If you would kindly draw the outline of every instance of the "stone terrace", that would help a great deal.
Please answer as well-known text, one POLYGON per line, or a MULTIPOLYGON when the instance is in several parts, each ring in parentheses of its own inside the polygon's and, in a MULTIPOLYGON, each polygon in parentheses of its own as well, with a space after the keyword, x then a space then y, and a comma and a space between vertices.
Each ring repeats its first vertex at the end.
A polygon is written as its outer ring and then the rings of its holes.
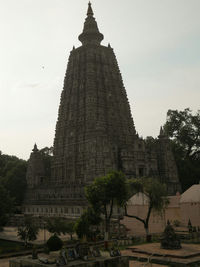
POLYGON ((175 250, 171 250, 161 249, 159 243, 153 243, 151 244, 147 244, 129 247, 127 250, 122 251, 122 255, 131 257, 130 258, 130 259, 140 261, 156 263, 168 265, 168 264, 176 266, 191 266, 191 264, 200 263, 200 246, 198 243, 197 245, 193 244, 182 244, 182 249, 175 250))

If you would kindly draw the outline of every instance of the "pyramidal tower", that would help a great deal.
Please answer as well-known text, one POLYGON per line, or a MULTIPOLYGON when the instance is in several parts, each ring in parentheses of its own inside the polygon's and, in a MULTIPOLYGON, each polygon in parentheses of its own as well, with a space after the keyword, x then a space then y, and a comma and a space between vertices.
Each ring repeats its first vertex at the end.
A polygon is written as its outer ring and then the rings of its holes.
POLYGON ((71 183, 75 182, 88 183, 98 176, 105 175, 109 170, 120 169, 120 154, 122 150, 131 152, 136 134, 125 89, 123 83, 116 58, 112 48, 101 45, 104 35, 100 33, 92 11, 91 4, 89 3, 86 20, 85 21, 83 31, 79 36, 82 46, 72 50, 70 55, 63 88, 54 142, 54 163, 52 169, 52 178, 59 183, 71 183))
MULTIPOLYGON (((159 178, 164 173, 168 180, 167 182, 169 194, 173 194, 180 189, 178 177, 174 160, 169 159, 170 152, 162 161, 162 166, 168 164, 164 172, 158 167, 160 154, 165 155, 165 148, 169 150, 169 146, 162 146, 162 149, 150 149, 146 147, 144 140, 139 137, 135 130, 134 123, 132 118, 129 104, 119 68, 114 52, 110 45, 104 47, 101 43, 104 37, 100 32, 97 25, 90 2, 89 1, 87 13, 82 33, 78 37, 82 45, 77 48, 73 48, 70 54, 62 91, 54 142, 54 152, 51 170, 51 177, 34 177, 34 171, 31 176, 30 167, 28 178, 32 187, 28 187, 26 195, 24 208, 25 212, 38 210, 43 212, 52 214, 59 213, 71 216, 78 216, 83 208, 87 204, 84 197, 84 186, 92 182, 96 177, 102 176, 113 170, 122 170, 128 178, 133 177, 151 176, 159 178), (169 166, 173 166, 173 179, 170 181, 170 170, 169 166)), ((32 166, 36 163, 32 163, 30 158, 30 165, 32 166)))

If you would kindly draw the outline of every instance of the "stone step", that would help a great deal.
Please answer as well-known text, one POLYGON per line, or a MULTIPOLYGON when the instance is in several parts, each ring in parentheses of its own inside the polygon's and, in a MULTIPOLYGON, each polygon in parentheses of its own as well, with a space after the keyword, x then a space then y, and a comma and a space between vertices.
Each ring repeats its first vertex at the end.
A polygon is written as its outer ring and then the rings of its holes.
POLYGON ((200 256, 196 256, 192 258, 183 258, 163 256, 148 255, 146 254, 128 251, 124 252, 123 250, 122 255, 125 256, 129 256, 129 260, 131 261, 132 260, 144 262, 148 263, 154 263, 166 265, 168 266, 170 263, 170 266, 182 267, 183 266, 191 266, 191 264, 195 264, 200 263, 200 256))

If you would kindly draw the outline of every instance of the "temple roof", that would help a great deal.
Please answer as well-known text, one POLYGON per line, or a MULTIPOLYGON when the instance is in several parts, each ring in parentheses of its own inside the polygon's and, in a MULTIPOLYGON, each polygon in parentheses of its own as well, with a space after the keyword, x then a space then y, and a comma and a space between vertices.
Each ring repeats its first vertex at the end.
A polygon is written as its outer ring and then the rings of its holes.
POLYGON ((91 5, 90 1, 88 4, 87 16, 85 20, 83 31, 79 36, 79 39, 82 43, 82 45, 93 44, 100 45, 100 44, 104 37, 103 38, 103 34, 100 33, 98 27, 94 17, 93 18, 93 13, 94 15, 91 5))
POLYGON ((128 200, 128 205, 148 205, 149 202, 149 198, 144 194, 145 193, 139 192, 135 194, 128 200))

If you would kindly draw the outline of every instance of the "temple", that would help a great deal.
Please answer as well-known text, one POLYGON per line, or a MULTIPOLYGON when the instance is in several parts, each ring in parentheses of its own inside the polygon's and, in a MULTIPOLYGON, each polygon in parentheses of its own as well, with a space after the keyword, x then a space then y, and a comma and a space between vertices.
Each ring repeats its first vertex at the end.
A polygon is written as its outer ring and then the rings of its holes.
POLYGON ((110 45, 106 46, 101 45, 104 35, 99 31, 90 2, 82 33, 78 37, 82 45, 77 48, 73 48, 70 54, 62 92, 53 148, 53 158, 50 177, 46 176, 43 160, 40 152, 35 145, 30 157, 27 175, 27 190, 23 207, 25 213, 43 215, 60 215, 68 217, 78 217, 87 205, 84 195, 84 187, 97 177, 102 176, 113 170, 120 170, 125 173, 127 178, 138 177, 155 177, 167 185, 169 195, 175 194, 180 188, 176 165, 169 141, 162 128, 158 137, 151 145, 138 136, 136 132, 126 92, 115 55, 110 45))

